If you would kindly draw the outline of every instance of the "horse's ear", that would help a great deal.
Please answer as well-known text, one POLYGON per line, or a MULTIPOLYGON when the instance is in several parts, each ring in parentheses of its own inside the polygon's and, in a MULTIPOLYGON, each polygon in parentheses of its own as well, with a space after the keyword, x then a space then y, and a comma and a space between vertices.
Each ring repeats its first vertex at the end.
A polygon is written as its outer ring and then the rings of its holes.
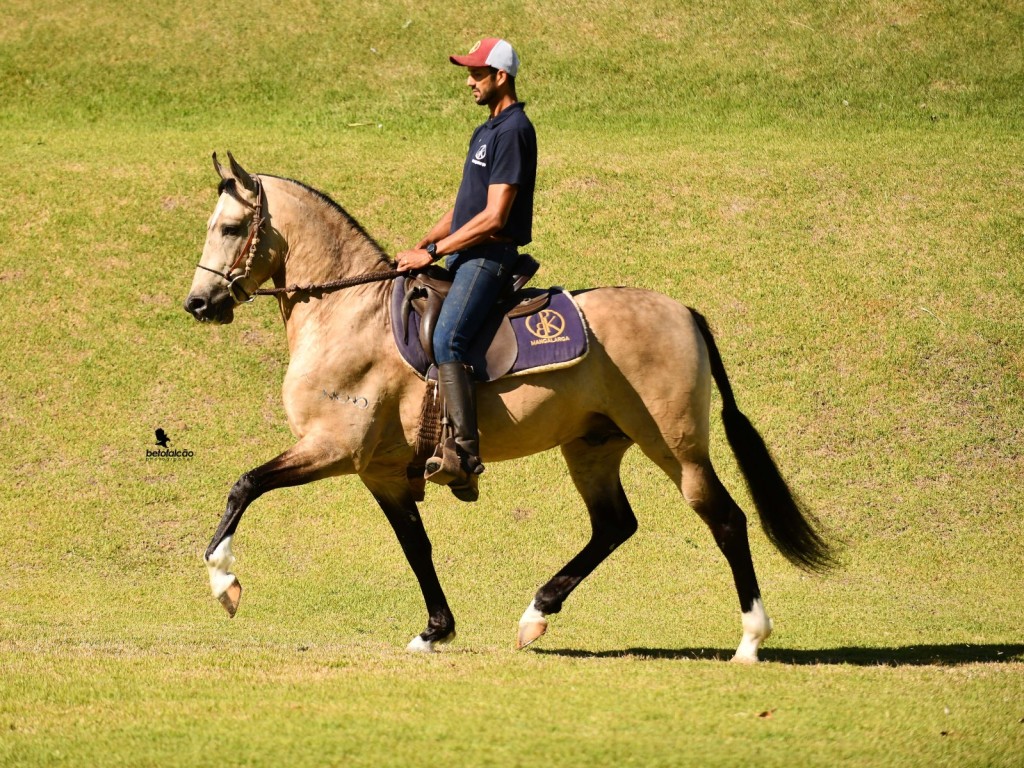
POLYGON ((228 176, 224 169, 218 161, 216 152, 214 152, 212 156, 214 167, 216 171, 222 180, 226 180, 228 176))
POLYGON ((251 193, 255 194, 256 190, 256 185, 252 177, 239 165, 230 152, 228 152, 228 158, 230 162, 231 170, 233 176, 243 187, 251 193))

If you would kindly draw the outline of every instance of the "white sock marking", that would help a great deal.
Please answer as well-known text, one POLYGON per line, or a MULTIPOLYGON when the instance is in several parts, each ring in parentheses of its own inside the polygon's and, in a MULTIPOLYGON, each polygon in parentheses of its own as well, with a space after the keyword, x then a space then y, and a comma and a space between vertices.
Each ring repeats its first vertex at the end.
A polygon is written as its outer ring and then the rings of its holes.
POLYGON ((763 641, 771 635, 773 625, 765 610, 761 599, 757 598, 753 602, 750 611, 742 613, 743 637, 734 657, 736 661, 754 662, 758 661, 758 650, 763 641))
POLYGON ((417 634, 410 642, 407 646, 407 651, 421 653, 430 653, 434 652, 434 645, 432 641, 424 640, 417 634))
POLYGON ((231 536, 228 536, 219 544, 210 557, 206 559, 210 580, 211 589, 215 598, 219 599, 237 578, 230 570, 236 559, 231 552, 231 536))
POLYGON ((544 615, 535 605, 535 601, 532 601, 519 621, 520 626, 537 623, 547 625, 548 621, 544 615))

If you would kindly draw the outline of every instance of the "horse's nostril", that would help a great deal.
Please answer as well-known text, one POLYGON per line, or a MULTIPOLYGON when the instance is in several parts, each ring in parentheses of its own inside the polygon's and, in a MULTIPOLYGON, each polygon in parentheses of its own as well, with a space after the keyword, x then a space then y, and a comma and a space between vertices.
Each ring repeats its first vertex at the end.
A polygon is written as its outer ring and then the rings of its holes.
POLYGON ((207 300, 199 296, 190 296, 186 299, 185 306, 185 310, 194 316, 199 317, 207 308, 207 300))

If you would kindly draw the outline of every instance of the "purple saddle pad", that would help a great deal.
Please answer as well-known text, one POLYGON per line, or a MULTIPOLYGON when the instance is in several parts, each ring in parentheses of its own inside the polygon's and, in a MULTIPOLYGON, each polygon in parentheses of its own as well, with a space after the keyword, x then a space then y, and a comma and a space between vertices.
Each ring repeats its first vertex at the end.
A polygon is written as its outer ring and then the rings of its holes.
MULTIPOLYGON (((588 349, 587 331, 584 319, 571 294, 559 287, 550 288, 550 300, 544 308, 529 315, 500 322, 510 322, 517 340, 517 356, 510 369, 497 371, 488 369, 485 356, 498 321, 486 324, 490 327, 474 342, 469 361, 477 378, 483 381, 492 381, 503 377, 550 370, 574 364, 586 356, 588 349)), ((391 304, 391 322, 395 343, 406 362, 426 379, 432 372, 430 363, 419 341, 419 314, 413 309, 409 315, 408 330, 402 326, 402 302, 405 292, 405 277, 400 277, 395 280, 391 304)))

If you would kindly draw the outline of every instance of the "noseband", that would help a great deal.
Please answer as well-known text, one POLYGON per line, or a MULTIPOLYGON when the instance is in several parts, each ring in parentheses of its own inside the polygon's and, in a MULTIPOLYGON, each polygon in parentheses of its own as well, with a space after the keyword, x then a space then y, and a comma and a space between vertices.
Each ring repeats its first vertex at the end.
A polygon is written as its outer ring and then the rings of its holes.
POLYGON ((228 290, 232 298, 238 303, 250 302, 254 300, 256 294, 249 294, 241 283, 251 275, 251 267, 256 253, 260 238, 259 232, 264 220, 262 216, 263 198, 262 184, 255 174, 252 178, 255 185, 255 193, 256 201, 254 205, 249 203, 240 197, 236 198, 253 212, 249 227, 248 238, 235 260, 224 273, 205 266, 200 263, 197 267, 217 275, 224 279, 228 285, 228 290), (236 270, 244 258, 244 272, 232 278, 230 274, 236 270))

